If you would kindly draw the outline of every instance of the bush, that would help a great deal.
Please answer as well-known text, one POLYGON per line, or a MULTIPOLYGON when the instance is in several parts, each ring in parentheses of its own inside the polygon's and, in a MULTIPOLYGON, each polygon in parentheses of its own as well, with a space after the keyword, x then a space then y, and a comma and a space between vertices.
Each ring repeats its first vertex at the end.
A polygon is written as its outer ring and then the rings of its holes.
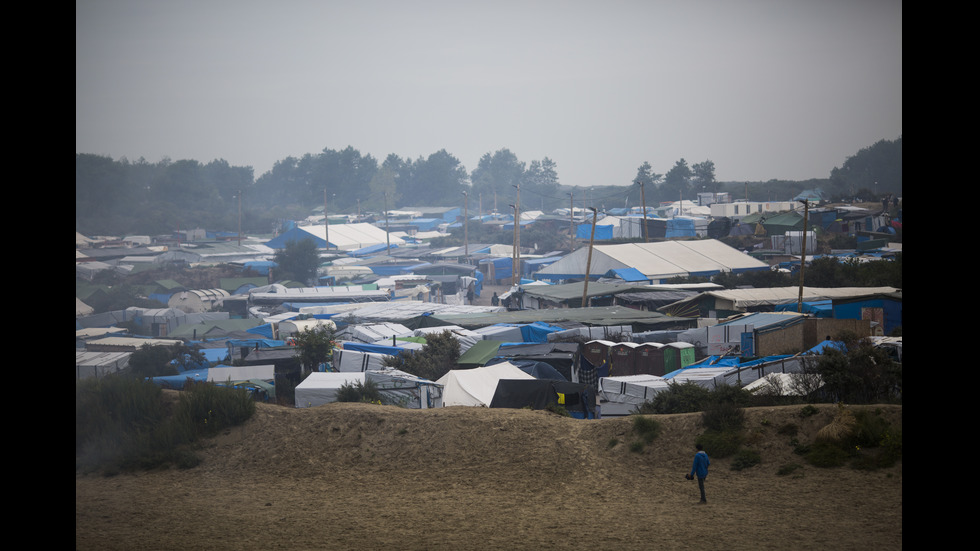
POLYGON ((841 446, 829 441, 818 441, 811 445, 808 449, 805 456, 807 462, 814 466, 824 468, 840 467, 844 465, 850 457, 849 453, 842 448, 841 446))
POLYGON ((677 383, 668 383, 667 389, 657 393, 652 400, 642 404, 635 413, 648 414, 668 414, 687 413, 701 411, 710 399, 711 391, 693 382, 677 383))
POLYGON ((731 464, 731 470, 742 470, 756 465, 761 463, 761 456, 758 451, 747 449, 740 449, 735 455, 731 464))
POLYGON ((382 403, 382 396, 375 381, 356 381, 353 383, 343 383, 337 393, 337 402, 355 402, 374 403, 378 404, 382 403))
POLYGON ((703 433, 697 438, 696 442, 702 444, 705 452, 711 457, 723 458, 733 456, 741 447, 743 440, 741 433, 736 431, 726 431, 722 432, 709 430, 703 433))
POLYGON ((645 443, 650 443, 660 435, 662 426, 657 420, 645 416, 637 415, 633 417, 633 429, 641 438, 645 443))
POLYGON ((256 406, 246 390, 221 387, 208 383, 189 384, 175 405, 168 403, 159 387, 142 379, 123 376, 113 376, 102 379, 89 379, 76 383, 76 470, 89 471, 101 470, 107 473, 156 468, 172 464, 184 469, 200 463, 191 449, 199 438, 212 436, 229 427, 242 423, 254 413, 256 406))
POLYGON ((719 432, 734 431, 739 431, 743 429, 745 422, 745 413, 743 409, 734 403, 730 402, 716 402, 708 405, 704 410, 702 414, 702 421, 706 429, 719 432))
POLYGON ((782 466, 777 470, 776 474, 779 476, 785 476, 793 473, 802 468, 802 465, 795 463, 790 463, 782 466))

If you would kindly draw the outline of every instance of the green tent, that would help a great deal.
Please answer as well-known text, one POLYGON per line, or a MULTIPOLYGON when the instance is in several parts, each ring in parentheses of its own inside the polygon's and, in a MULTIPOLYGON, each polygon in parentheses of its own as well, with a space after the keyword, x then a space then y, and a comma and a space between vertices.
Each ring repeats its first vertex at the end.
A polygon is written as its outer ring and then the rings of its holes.
POLYGON ((464 369, 484 366, 488 361, 497 355, 499 347, 504 341, 492 340, 482 340, 476 342, 474 345, 461 355, 457 362, 460 367, 464 369))

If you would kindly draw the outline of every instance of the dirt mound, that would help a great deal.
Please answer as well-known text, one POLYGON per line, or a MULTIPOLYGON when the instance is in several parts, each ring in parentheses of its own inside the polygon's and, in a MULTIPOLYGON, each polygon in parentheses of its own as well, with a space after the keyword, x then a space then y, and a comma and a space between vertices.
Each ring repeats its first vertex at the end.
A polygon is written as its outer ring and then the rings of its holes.
MULTIPOLYGON (((607 549, 692 548, 761 549, 900 548, 902 539, 901 466, 878 472, 802 467, 789 477, 775 474, 781 465, 804 462, 793 453, 792 437, 806 443, 833 418, 837 406, 820 406, 820 414, 802 419, 799 406, 748 409, 749 445, 761 453, 763 464, 741 471, 732 470, 728 459, 713 460, 707 486, 709 505, 697 505, 697 485, 682 478, 690 469, 694 440, 701 430, 699 414, 655 416, 664 430, 653 443, 636 452, 632 419, 575 420, 542 411, 453 407, 433 410, 413 410, 365 404, 332 404, 306 410, 260 404, 253 419, 207 443, 202 465, 186 471, 172 470, 114 477, 76 476, 76 548, 81 549, 269 549, 355 549, 393 546, 403 549, 526 549, 570 545, 607 549), (784 428, 796 426, 795 438, 784 428)), ((901 425, 901 406, 880 407, 895 424, 901 425)))

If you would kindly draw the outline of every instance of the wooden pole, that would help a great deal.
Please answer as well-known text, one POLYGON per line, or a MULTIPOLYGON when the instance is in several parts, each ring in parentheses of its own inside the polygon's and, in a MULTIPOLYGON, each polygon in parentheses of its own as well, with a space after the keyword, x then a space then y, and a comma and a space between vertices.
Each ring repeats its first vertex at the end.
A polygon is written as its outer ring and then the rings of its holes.
POLYGON ((593 216, 591 232, 587 257, 587 262, 581 307, 586 307, 588 303, 588 288, 590 276, 591 261, 593 249, 594 237, 597 215, 597 211, 595 207, 587 207, 593 212, 593 216))

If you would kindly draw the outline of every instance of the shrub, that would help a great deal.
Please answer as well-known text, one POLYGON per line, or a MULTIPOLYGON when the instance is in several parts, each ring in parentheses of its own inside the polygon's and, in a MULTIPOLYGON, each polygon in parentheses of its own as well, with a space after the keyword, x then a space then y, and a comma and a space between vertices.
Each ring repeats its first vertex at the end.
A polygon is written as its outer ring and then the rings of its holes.
POLYGON ((795 463, 790 463, 782 466, 777 470, 776 474, 779 476, 785 476, 793 473, 797 471, 802 468, 802 465, 795 463))
POLYGON ((730 466, 731 470, 742 470, 756 465, 761 463, 761 456, 758 451, 747 449, 740 449, 735 455, 730 466))
POLYGON ((787 436, 794 437, 798 434, 799 430, 799 426, 794 423, 787 423, 780 426, 777 430, 777 434, 787 436))
POLYGON ((709 404, 704 410, 702 414, 702 421, 706 429, 720 432, 731 431, 740 431, 744 427, 745 421, 745 415, 744 410, 733 402, 722 401, 709 404))
POLYGON ((802 418, 806 418, 818 414, 819 410, 814 406, 809 404, 801 408, 799 415, 802 418))
POLYGON ((810 464, 817 467, 826 468, 839 467, 845 464, 850 457, 849 453, 836 443, 829 441, 817 441, 807 449, 805 457, 810 464))
POLYGON ((720 458, 729 457, 735 454, 741 447, 743 440, 741 433, 736 431, 718 431, 708 430, 703 433, 697 438, 697 442, 703 445, 704 450, 709 456, 720 458))
POLYGON ((637 409, 636 413, 669 414, 697 412, 702 410, 705 405, 709 402, 711 393, 708 389, 692 382, 678 383, 670 382, 666 389, 656 394, 652 400, 643 404, 637 409))
POLYGON ((98 380, 91 379, 76 383, 76 469, 84 471, 101 470, 106 473, 155 468, 171 464, 185 469, 199 463, 191 448, 199 438, 214 435, 228 427, 242 423, 254 413, 256 406, 246 390, 224 388, 208 383, 189 384, 181 394, 176 404, 169 405, 159 387, 142 379, 123 376, 113 376, 98 380))
POLYGON ((635 432, 638 433, 644 442, 649 443, 656 439, 661 434, 661 424, 656 420, 650 417, 638 415, 633 416, 633 427, 635 432))
POLYGON ((343 383, 337 393, 337 402, 343 402, 382 403, 382 396, 375 381, 356 381, 353 383, 343 383))

